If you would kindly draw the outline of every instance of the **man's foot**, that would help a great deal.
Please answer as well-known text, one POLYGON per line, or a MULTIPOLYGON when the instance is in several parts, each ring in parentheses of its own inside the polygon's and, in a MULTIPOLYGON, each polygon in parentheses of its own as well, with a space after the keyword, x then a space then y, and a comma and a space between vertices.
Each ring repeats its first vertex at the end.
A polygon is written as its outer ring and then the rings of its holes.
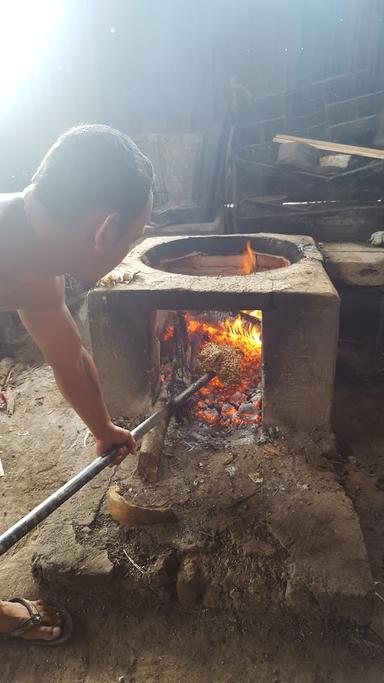
MULTIPOLYGON (((50 641, 57 640, 62 635, 61 622, 61 617, 58 610, 45 604, 42 600, 37 600, 32 603, 39 613, 43 623, 32 628, 19 637, 28 640, 43 640, 50 641)), ((19 628, 30 618, 30 614, 25 606, 16 602, 10 602, 0 601, 0 634, 10 634, 14 631, 19 628)))

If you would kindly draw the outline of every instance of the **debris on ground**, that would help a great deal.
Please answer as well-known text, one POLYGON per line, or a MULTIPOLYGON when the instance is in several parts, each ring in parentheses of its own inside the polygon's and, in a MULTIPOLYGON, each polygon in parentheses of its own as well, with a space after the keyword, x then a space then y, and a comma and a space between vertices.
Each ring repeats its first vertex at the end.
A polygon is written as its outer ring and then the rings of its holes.
POLYGON ((123 284, 128 284, 135 278, 139 271, 127 271, 119 272, 117 268, 116 270, 108 274, 99 280, 96 284, 97 287, 111 288, 123 284))
POLYGON ((259 474, 261 473, 257 472, 253 472, 255 473, 249 473, 248 476, 253 483, 258 484, 262 484, 264 480, 264 477, 259 474))

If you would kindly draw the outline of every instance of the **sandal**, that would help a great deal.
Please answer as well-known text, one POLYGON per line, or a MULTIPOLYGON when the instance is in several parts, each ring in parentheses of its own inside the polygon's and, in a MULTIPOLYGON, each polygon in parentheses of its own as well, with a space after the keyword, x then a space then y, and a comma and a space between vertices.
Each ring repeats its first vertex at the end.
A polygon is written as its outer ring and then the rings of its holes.
MULTIPOLYGON (((18 638, 28 631, 35 627, 43 624, 41 616, 35 605, 30 601, 20 597, 14 597, 8 601, 22 604, 27 609, 30 616, 23 624, 9 633, 0 635, 0 639, 18 638)), ((31 640, 21 639, 28 643, 49 646, 53 646, 60 645, 68 641, 72 633, 72 619, 70 613, 63 607, 56 607, 57 612, 60 614, 62 620, 61 627, 61 636, 53 640, 45 640, 41 639, 31 640)))

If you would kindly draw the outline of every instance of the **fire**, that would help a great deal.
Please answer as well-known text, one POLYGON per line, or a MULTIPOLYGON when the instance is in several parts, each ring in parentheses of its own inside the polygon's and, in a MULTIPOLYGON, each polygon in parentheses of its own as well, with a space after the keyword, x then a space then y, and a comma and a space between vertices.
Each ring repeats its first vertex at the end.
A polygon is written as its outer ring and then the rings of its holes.
POLYGON ((261 340, 261 331, 259 327, 251 324, 247 325, 246 324, 239 314, 233 323, 228 322, 228 341, 232 342, 233 345, 238 347, 245 352, 248 350, 252 353, 254 353, 261 350, 262 341, 261 340))
POLYGON ((260 326, 243 319, 240 313, 233 321, 228 319, 214 323, 208 323, 191 317, 187 314, 187 329, 190 334, 199 333, 204 335, 207 341, 219 344, 225 344, 233 346, 240 349, 244 354, 259 355, 262 343, 260 326))
POLYGON ((216 376, 209 385, 200 389, 195 405, 195 415, 207 422, 224 426, 254 423, 261 422, 260 366, 262 342, 261 337, 261 311, 246 312, 259 314, 250 316, 255 318, 255 323, 238 314, 234 319, 230 317, 213 323, 204 321, 186 314, 187 329, 191 338, 196 335, 200 337, 202 346, 206 343, 210 342, 229 345, 237 348, 242 352, 241 371, 241 382, 234 386, 225 386, 216 376))
MULTIPOLYGON (((199 371, 194 365, 199 351, 206 343, 212 343, 232 346, 241 351, 242 357, 240 371, 241 381, 236 385, 225 385, 216 377, 207 385, 201 388, 192 400, 192 416, 213 426, 229 427, 261 423, 262 398, 261 393, 261 362, 262 340, 261 334, 262 314, 261 310, 247 310, 234 314, 228 313, 225 318, 219 314, 215 317, 211 315, 194 315, 190 313, 183 313, 190 343, 192 374, 196 377, 199 371)), ((163 332, 162 337, 165 361, 162 367, 161 381, 169 381, 171 375, 173 346, 174 326, 169 324, 163 332)))
POLYGON ((242 273, 246 275, 251 273, 255 271, 257 266, 257 258, 256 254, 252 249, 250 240, 247 240, 245 252, 243 256, 242 263, 242 273))

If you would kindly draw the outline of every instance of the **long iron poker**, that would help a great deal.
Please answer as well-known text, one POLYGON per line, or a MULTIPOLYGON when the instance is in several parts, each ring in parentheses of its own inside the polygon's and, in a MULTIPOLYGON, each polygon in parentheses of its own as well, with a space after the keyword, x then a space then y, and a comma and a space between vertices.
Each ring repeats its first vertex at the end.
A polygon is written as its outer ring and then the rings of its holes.
MULTIPOLYGON (((116 448, 112 448, 97 458, 66 483, 58 489, 0 536, 0 557, 7 551, 45 519, 111 463, 116 455, 116 448)), ((132 430, 131 433, 135 440, 139 440, 163 418, 166 413, 172 413, 202 387, 210 382, 215 377, 215 372, 207 372, 176 397, 172 399, 163 407, 154 413, 132 430)))

